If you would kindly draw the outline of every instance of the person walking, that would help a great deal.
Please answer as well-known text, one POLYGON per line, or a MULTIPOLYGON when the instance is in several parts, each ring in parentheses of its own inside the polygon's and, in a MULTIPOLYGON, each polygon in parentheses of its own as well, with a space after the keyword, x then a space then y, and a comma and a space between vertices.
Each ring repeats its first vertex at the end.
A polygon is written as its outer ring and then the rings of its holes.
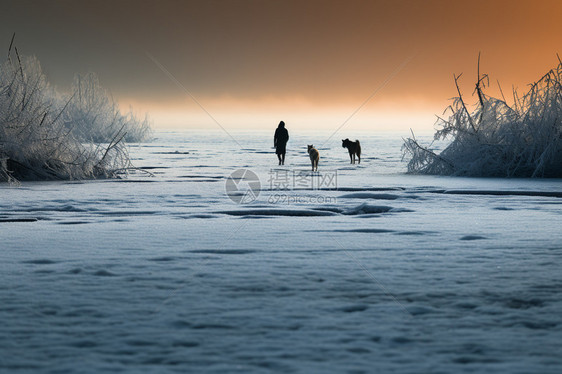
POLYGON ((276 153, 279 161, 279 165, 284 165, 286 150, 286 144, 289 139, 289 135, 285 125, 284 121, 280 121, 280 122, 275 132, 274 139, 274 146, 276 149, 276 153))

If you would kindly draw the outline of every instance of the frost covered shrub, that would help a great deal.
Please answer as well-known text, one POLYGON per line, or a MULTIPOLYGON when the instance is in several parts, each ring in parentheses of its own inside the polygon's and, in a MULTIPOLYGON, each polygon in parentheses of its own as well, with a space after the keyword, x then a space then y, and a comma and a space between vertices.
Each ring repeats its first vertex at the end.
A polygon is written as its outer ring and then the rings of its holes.
POLYGON ((478 75, 479 79, 476 85, 478 100, 475 110, 470 114, 457 85, 458 95, 448 110, 452 113, 448 120, 439 118, 436 124, 435 140, 451 139, 450 144, 438 154, 428 147, 420 145, 414 137, 406 139, 403 147, 404 157, 410 157, 407 171, 411 173, 468 176, 501 177, 562 177, 562 61, 535 83, 531 85, 529 91, 520 98, 514 89, 514 102, 511 106, 507 104, 505 98, 500 99, 488 96, 483 91, 484 83, 487 77, 478 75))
POLYGON ((67 127, 72 130, 77 137, 83 141, 104 142, 109 142, 116 133, 120 131, 126 134, 124 140, 130 142, 140 142, 148 138, 151 130, 147 115, 143 120, 139 119, 130 111, 126 114, 122 114, 117 104, 107 92, 99 83, 97 76, 93 72, 83 75, 76 75, 72 87, 73 95, 68 103, 64 118, 67 127))
POLYGON ((33 56, 21 59, 15 48, 15 52, 8 53, 8 58, 0 67, 0 181, 63 179, 76 179, 112 177, 120 170, 130 167, 128 155, 122 141, 124 134, 122 130, 113 132, 112 137, 105 140, 105 145, 82 142, 75 134, 74 125, 66 111, 74 99, 60 99, 48 83, 38 61, 33 56))

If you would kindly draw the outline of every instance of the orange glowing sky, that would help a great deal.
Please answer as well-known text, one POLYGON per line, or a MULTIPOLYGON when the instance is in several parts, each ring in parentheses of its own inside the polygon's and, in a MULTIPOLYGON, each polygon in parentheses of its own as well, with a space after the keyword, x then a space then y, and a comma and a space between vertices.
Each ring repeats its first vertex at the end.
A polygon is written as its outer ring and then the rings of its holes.
POLYGON ((513 85, 523 90, 557 63, 556 53, 562 52, 562 1, 493 1, 406 1, 402 0, 374 1, 249 0, 153 1, 10 1, 3 1, 0 22, 0 36, 7 47, 14 31, 20 53, 37 55, 49 79, 62 90, 68 89, 74 73, 94 71, 124 108, 131 104, 137 112, 149 112, 157 127, 210 128, 216 125, 201 106, 226 128, 272 128, 282 118, 292 127, 333 129, 346 121, 349 128, 376 130, 432 129, 435 114, 440 114, 456 93, 452 75, 464 73, 461 82, 465 96, 470 97, 476 77, 477 56, 481 52, 481 69, 490 75, 491 93, 496 93, 496 79, 507 92, 513 85), (170 73, 165 75, 158 63, 170 73))

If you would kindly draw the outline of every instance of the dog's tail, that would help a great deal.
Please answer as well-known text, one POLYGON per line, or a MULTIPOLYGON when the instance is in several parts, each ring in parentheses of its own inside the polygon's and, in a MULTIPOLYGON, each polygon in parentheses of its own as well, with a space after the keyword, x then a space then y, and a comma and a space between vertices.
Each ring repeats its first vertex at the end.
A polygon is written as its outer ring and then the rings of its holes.
POLYGON ((360 155, 361 153, 361 146, 359 140, 356 140, 357 146, 357 154, 360 155))

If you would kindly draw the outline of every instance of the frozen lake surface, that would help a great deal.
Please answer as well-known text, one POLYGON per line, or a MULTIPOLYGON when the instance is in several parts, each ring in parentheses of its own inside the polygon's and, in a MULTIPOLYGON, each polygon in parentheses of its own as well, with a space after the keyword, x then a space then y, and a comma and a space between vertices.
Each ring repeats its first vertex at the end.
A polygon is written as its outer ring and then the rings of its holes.
POLYGON ((504 372, 515 373, 562 373, 562 180, 456 178, 406 175, 400 158, 401 134, 339 134, 328 141, 330 134, 292 133, 285 166, 279 168, 272 148, 273 132, 235 132, 232 139, 221 132, 157 132, 155 141, 130 148, 135 165, 154 174, 136 173, 123 180, 23 183, 20 187, 0 186, 0 371, 15 373, 177 372, 418 373, 504 372), (340 137, 360 138, 364 156, 360 165, 350 165, 340 137), (319 174, 311 173, 305 145, 314 143, 320 152, 319 174), (258 179, 242 181, 228 177, 237 169, 247 170, 258 179))

